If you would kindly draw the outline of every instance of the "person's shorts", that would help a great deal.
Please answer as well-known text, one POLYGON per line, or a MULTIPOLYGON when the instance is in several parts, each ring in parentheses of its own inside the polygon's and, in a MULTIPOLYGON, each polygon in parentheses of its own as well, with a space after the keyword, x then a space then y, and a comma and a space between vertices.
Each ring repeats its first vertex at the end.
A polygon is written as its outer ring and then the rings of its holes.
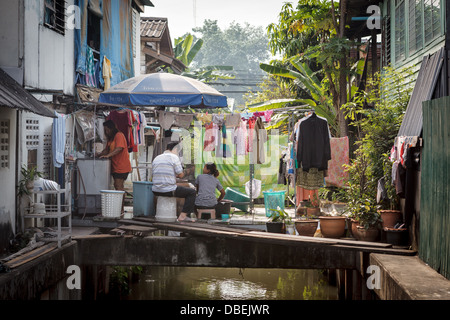
POLYGON ((121 179, 126 180, 129 174, 130 173, 117 173, 113 172, 112 175, 114 179, 121 179))

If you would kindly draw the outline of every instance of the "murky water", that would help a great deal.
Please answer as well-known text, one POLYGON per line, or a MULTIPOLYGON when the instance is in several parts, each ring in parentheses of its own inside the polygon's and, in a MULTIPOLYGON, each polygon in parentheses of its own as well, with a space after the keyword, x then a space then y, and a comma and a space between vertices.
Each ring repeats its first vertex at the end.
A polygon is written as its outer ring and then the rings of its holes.
POLYGON ((316 270, 278 269, 253 269, 194 267, 146 267, 140 276, 140 280, 130 286, 130 294, 125 298, 131 300, 180 300, 184 299, 193 300, 307 300, 337 300, 337 288, 329 285, 323 272, 316 270))

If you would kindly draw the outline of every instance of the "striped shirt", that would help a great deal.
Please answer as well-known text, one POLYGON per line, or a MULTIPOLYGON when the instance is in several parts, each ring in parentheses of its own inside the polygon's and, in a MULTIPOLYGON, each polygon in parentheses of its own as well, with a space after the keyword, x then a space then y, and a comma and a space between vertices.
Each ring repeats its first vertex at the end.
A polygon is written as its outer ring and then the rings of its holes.
POLYGON ((170 151, 165 151, 164 153, 156 157, 152 163, 153 181, 152 191, 157 192, 170 192, 176 190, 176 176, 184 171, 183 170, 179 157, 170 151))

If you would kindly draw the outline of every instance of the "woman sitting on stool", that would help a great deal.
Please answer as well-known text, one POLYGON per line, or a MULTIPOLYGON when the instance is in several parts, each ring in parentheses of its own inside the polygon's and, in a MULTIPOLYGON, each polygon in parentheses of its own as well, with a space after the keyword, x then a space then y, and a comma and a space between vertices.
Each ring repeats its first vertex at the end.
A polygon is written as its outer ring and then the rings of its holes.
POLYGON ((196 209, 215 209, 217 204, 223 199, 225 195, 225 191, 217 178, 219 175, 216 165, 213 163, 206 163, 203 169, 203 173, 196 177, 195 183, 197 190, 197 195, 195 201, 195 205, 196 209), (220 191, 220 195, 217 199, 215 193, 216 189, 220 191))

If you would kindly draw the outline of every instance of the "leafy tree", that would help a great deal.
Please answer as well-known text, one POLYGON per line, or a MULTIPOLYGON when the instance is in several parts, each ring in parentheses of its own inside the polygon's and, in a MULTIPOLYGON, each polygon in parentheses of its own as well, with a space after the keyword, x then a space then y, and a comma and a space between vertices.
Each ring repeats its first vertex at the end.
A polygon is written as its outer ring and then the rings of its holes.
POLYGON ((270 57, 270 53, 268 49, 268 41, 263 28, 251 26, 247 23, 242 24, 234 22, 223 30, 218 25, 217 20, 205 20, 202 27, 193 29, 203 40, 203 45, 202 49, 196 56, 192 64, 193 68, 201 69, 207 66, 214 66, 219 65, 232 66, 235 73, 235 79, 213 82, 209 83, 220 91, 225 91, 226 95, 235 99, 239 105, 244 105, 243 94, 254 88, 260 83, 265 75, 259 67, 260 61, 267 61, 270 57))
MULTIPOLYGON (((338 3, 332 0, 299 0, 295 11, 291 3, 286 3, 280 12, 278 24, 271 24, 268 28, 269 44, 273 53, 283 53, 283 60, 290 63, 303 61, 311 68, 314 63, 318 65, 324 79, 322 83, 326 92, 331 98, 337 122, 337 133, 341 136, 348 136, 348 124, 342 107, 347 101, 352 89, 348 85, 352 76, 348 54, 351 48, 355 46, 354 42, 345 37, 347 0, 342 0, 338 3), (296 61, 291 58, 297 56, 296 61)), ((299 79, 306 74, 302 71, 293 76, 299 79)), ((312 97, 314 93, 310 87, 306 87, 312 97)), ((289 76, 287 73, 279 76, 289 76)), ((313 98, 317 105, 318 101, 313 98)), ((305 81, 300 81, 304 85, 305 81)))

